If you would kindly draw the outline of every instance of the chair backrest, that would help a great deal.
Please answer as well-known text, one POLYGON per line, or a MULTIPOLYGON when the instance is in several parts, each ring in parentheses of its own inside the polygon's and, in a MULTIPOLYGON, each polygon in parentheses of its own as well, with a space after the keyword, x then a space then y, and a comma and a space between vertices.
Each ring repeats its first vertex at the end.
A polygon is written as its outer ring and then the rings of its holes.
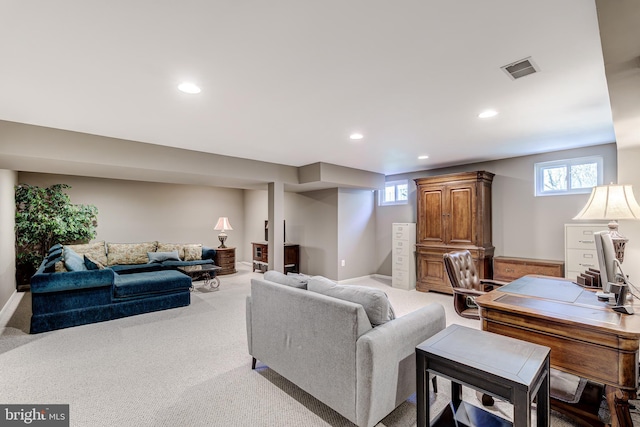
POLYGON ((471 254, 468 250, 463 251, 453 252, 444 254, 444 262, 447 273, 452 286, 454 287, 480 290, 480 278, 471 254))

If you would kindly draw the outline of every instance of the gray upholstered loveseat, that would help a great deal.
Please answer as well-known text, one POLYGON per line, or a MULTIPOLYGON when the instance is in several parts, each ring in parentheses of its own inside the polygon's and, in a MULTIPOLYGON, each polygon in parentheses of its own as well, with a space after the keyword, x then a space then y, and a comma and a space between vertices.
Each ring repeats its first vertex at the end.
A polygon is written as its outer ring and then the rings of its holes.
POLYGON ((247 330, 249 351, 255 367, 256 359, 298 386, 360 427, 372 427, 415 392, 415 346, 445 328, 445 312, 441 304, 431 304, 396 319, 383 291, 374 290, 373 295, 357 295, 354 289, 359 287, 348 285, 340 286, 320 276, 300 280, 268 271, 262 279, 251 279, 251 294, 246 301, 247 330), (364 305, 335 297, 361 301, 364 305))

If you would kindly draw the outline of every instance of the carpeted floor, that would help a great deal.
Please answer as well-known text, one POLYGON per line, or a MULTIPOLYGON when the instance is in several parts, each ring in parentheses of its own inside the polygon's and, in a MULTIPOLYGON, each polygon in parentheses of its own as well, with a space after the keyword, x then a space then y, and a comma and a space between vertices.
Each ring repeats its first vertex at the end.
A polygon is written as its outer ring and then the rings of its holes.
MULTIPOLYGON (((248 354, 245 327, 245 298, 250 292, 250 278, 260 274, 249 272, 250 268, 241 265, 238 274, 220 277, 222 284, 217 292, 196 285, 190 306, 29 336, 30 293, 19 294, 20 300, 14 300, 15 310, 5 310, 0 320, 0 404, 70 404, 70 425, 84 427, 141 426, 354 426, 345 419, 265 366, 258 364, 257 370, 251 370, 251 358, 248 354)), ((405 314, 429 302, 441 302, 447 310, 448 323, 458 323, 477 328, 480 322, 460 318, 453 310, 450 296, 395 289, 384 279, 362 278, 349 283, 381 288, 387 292, 398 315, 405 314)), ((410 427, 416 424, 415 399, 411 398, 380 422, 379 426, 410 427)), ((431 398, 435 411, 448 403, 449 383, 439 378, 439 393, 431 398)), ((492 410, 508 418, 512 417, 512 406, 500 401, 492 410)), ((564 427, 574 425, 557 414, 553 414, 552 426, 564 427)), ((464 389, 465 400, 478 404, 472 391, 464 389)))

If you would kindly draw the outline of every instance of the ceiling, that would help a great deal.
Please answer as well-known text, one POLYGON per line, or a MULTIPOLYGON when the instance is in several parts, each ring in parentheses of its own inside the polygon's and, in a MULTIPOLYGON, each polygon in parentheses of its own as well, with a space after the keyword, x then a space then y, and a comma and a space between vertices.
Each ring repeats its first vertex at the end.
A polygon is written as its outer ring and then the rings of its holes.
POLYGON ((5 120, 295 166, 323 162, 386 174, 392 174, 612 142, 615 138, 594 0, 548 0, 526 1, 500 0, 400 0, 257 1, 183 0, 57 0, 2 0, 0 18, 0 120, 5 120), (541 72, 513 81, 500 67, 530 56, 541 72), (187 95, 176 90, 183 80, 195 81, 203 90, 199 95, 187 95), (479 119, 477 114, 490 107, 500 113, 491 119, 479 119), (352 131, 364 134, 362 141, 350 141, 352 131))

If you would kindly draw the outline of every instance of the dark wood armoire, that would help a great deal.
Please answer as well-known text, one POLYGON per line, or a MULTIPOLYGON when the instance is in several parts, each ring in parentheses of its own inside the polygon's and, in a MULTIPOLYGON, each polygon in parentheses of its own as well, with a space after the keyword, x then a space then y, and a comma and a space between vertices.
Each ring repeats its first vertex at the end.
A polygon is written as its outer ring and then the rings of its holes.
POLYGON ((494 174, 484 171, 475 171, 414 179, 417 186, 416 279, 416 289, 420 291, 437 291, 451 294, 452 290, 444 268, 443 254, 451 251, 470 250, 481 278, 491 278, 494 249, 492 242, 491 213, 491 188, 494 174))

